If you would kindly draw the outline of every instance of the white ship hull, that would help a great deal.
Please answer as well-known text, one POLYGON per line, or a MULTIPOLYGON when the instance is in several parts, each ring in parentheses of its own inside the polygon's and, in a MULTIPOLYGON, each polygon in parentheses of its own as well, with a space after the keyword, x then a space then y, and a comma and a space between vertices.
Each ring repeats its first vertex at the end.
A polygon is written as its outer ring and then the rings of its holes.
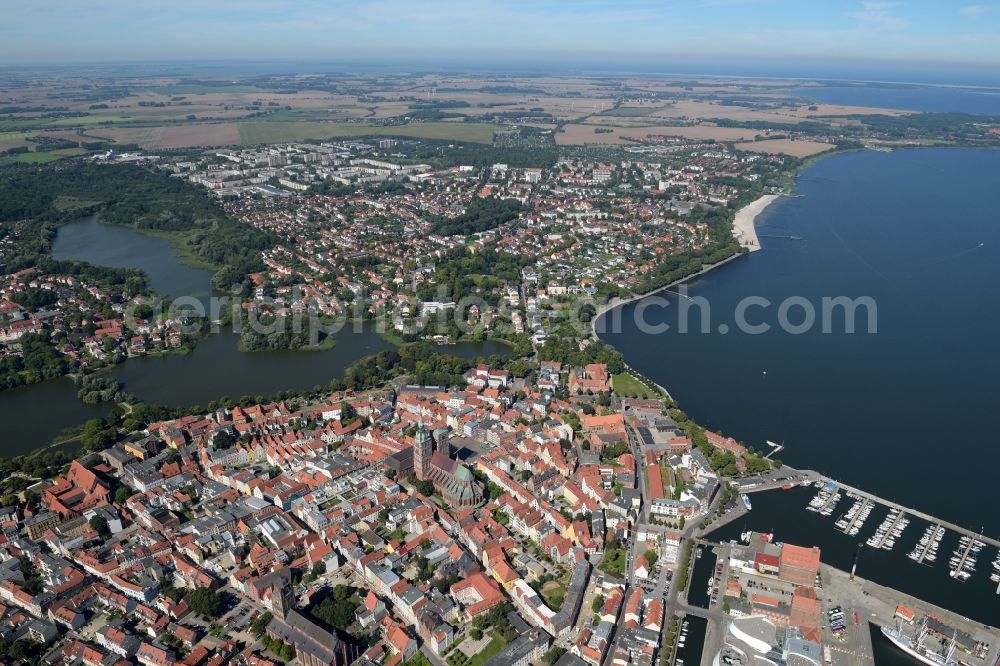
POLYGON ((921 653, 914 649, 912 645, 912 639, 906 636, 899 634, 894 630, 882 626, 881 631, 892 643, 905 652, 922 663, 932 666, 958 666, 958 661, 947 659, 939 654, 932 652, 921 653))

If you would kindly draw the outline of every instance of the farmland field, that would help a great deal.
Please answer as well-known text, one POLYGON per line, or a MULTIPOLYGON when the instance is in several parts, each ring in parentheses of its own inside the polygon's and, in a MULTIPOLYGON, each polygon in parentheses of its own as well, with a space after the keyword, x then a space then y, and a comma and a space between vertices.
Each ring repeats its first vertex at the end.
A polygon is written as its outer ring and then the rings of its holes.
POLYGON ((63 158, 80 156, 88 152, 82 148, 66 148, 57 150, 38 152, 21 153, 10 155, 0 156, 0 163, 4 163, 15 162, 33 164, 40 164, 52 162, 63 158))
POLYGON ((26 139, 35 135, 35 132, 27 131, 4 131, 0 133, 0 152, 9 148, 18 147, 31 144, 26 139))
POLYGON ((603 144, 617 145, 627 143, 629 139, 640 140, 652 135, 659 135, 697 140, 732 141, 753 139, 759 132, 753 129, 727 128, 708 125, 684 126, 614 127, 612 133, 595 133, 596 125, 566 124, 563 132, 556 133, 556 143, 560 145, 603 144))
POLYGON ((754 142, 737 143, 736 147, 741 150, 756 152, 781 153, 796 157, 806 157, 834 149, 834 144, 804 140, 774 139, 754 142))
POLYGON ((315 122, 242 122, 238 124, 240 141, 244 145, 248 145, 346 137, 375 136, 395 136, 460 141, 486 144, 491 143, 494 131, 499 127, 492 124, 456 122, 431 122, 392 126, 375 126, 356 123, 315 122))
POLYGON ((141 147, 149 149, 164 148, 205 147, 237 145, 241 142, 236 123, 223 122, 221 123, 211 123, 139 127, 96 128, 90 131, 91 135, 104 137, 123 144, 136 143, 141 147))

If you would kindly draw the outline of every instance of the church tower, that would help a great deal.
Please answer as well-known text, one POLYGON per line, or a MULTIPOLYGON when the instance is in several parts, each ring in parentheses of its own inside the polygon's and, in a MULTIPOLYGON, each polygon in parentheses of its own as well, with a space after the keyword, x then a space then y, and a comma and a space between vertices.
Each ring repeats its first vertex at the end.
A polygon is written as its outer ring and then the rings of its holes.
POLYGON ((418 480, 423 480, 427 479, 429 475, 431 458, 433 454, 433 442, 430 434, 424 425, 422 415, 415 436, 415 440, 413 449, 414 455, 414 468, 415 474, 418 480))
POLYGON ((271 591, 271 598, 273 614, 281 619, 285 619, 289 611, 295 609, 295 602, 294 593, 291 586, 288 581, 281 580, 272 584, 271 591))

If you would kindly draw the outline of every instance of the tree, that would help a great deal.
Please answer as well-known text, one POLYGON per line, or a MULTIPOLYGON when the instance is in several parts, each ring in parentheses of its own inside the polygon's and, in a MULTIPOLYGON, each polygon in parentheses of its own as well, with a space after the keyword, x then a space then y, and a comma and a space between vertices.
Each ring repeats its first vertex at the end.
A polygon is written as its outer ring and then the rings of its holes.
POLYGON ((109 428, 101 419, 91 419, 86 422, 81 437, 81 441, 85 449, 89 451, 100 451, 111 446, 114 442, 116 432, 114 428, 109 428))
POLYGON ((543 657, 543 661, 547 664, 551 665, 556 663, 565 653, 565 649, 558 646, 555 646, 548 650, 543 657))
POLYGON ((222 601, 217 591, 207 587, 199 587, 192 592, 189 598, 189 606, 191 610, 205 618, 215 619, 219 617, 222 609, 222 601))
POLYGON ((258 638, 263 635, 266 630, 267 625, 269 624, 273 617, 272 613, 268 612, 264 612, 251 622, 250 629, 253 634, 258 638))
POLYGON ((430 480, 426 479, 421 480, 416 477, 415 473, 411 473, 407 481, 419 492, 423 495, 429 497, 433 495, 435 490, 433 483, 430 480))
POLYGON ((102 516, 96 515, 89 520, 90 527, 95 530, 102 539, 105 539, 111 535, 111 531, 107 520, 102 516))
POLYGON ((122 505, 132 496, 132 492, 130 488, 126 486, 121 486, 116 490, 115 497, 115 503, 122 505))
POLYGON ((473 627, 470 631, 470 638, 475 641, 481 640, 483 634, 482 630, 477 627, 473 627))
POLYGON ((332 595, 327 595, 309 610, 312 615, 332 627, 342 631, 346 630, 353 622, 355 617, 355 611, 359 603, 356 596, 355 588, 343 584, 334 586, 332 595))

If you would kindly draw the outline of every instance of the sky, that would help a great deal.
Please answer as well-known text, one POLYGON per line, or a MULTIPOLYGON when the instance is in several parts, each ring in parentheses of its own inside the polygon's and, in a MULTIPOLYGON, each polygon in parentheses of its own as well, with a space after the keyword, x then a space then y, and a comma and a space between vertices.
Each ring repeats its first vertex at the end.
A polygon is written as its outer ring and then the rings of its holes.
POLYGON ((722 69, 756 64, 762 68, 855 67, 895 67, 912 70, 943 68, 982 70, 1000 67, 1000 1, 953 0, 621 0, 560 2, 553 0, 55 0, 28 1, 0 0, 0 66, 54 63, 276 59, 464 65, 558 65, 613 69, 633 65, 682 72, 696 62, 722 69))

